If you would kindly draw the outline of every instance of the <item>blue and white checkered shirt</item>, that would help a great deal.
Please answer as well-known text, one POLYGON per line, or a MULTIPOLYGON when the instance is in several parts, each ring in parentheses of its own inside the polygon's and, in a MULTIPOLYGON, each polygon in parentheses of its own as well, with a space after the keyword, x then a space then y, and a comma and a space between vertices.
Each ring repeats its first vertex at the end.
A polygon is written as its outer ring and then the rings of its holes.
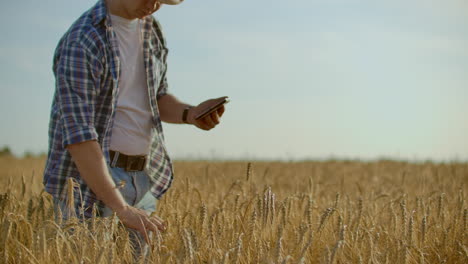
MULTIPOLYGON (((80 212, 84 213, 84 217, 91 217, 93 203, 97 205, 98 209, 104 206, 82 179, 69 153, 66 149, 67 145, 93 140, 99 142, 106 160, 109 164, 109 145, 119 89, 119 75, 120 71, 119 52, 116 35, 113 30, 104 0, 99 0, 96 5, 82 15, 63 36, 58 45, 55 52, 53 69, 56 80, 56 88, 52 105, 49 130, 49 146, 48 157, 44 174, 44 180, 45 190, 56 198, 63 200, 67 200, 67 179, 71 177, 78 183, 74 187, 74 200, 77 214, 81 216, 80 212)), ((157 100, 167 93, 166 64, 168 50, 159 24, 153 16, 147 16, 143 21, 143 40, 144 64, 146 72, 148 90, 153 118, 153 126, 154 132, 145 172, 149 175, 152 184, 151 191, 156 198, 160 198, 171 185, 173 178, 172 164, 165 147, 162 126, 158 108, 157 100)))

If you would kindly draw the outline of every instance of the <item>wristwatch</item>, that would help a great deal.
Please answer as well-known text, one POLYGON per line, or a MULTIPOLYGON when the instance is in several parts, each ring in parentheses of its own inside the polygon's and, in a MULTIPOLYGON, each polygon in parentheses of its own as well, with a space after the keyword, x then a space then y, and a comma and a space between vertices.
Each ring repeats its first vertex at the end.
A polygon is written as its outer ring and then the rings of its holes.
POLYGON ((187 124, 188 124, 188 120, 187 119, 188 115, 188 111, 193 107, 189 106, 185 108, 182 115, 182 121, 187 124))

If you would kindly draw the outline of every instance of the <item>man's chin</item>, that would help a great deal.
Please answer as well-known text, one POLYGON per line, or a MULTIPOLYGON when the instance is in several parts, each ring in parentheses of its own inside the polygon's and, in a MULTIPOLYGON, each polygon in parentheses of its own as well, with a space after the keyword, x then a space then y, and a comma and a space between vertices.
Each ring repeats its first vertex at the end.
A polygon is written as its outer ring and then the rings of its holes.
POLYGON ((172 5, 177 5, 183 2, 185 0, 160 0, 159 2, 163 4, 172 5))

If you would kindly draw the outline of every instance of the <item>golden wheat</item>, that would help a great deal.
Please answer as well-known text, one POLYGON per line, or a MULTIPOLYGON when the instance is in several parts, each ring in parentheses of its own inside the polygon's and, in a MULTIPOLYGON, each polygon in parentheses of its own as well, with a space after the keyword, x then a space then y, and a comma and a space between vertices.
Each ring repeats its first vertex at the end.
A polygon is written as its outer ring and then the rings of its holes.
MULTIPOLYGON (((175 184, 158 204, 158 214, 170 224, 167 232, 154 234, 149 252, 151 262, 159 263, 468 263, 467 225, 468 211, 465 203, 468 179, 468 163, 414 163, 391 161, 361 162, 357 161, 325 161, 321 162, 175 162, 175 184)), ((111 217, 80 222, 73 219, 56 223, 51 198, 42 191, 41 176, 44 160, 39 158, 19 159, 4 156, 0 161, 0 263, 132 263, 133 259, 128 233, 123 226, 111 217)), ((69 188, 73 188, 73 182, 69 182, 69 188)))

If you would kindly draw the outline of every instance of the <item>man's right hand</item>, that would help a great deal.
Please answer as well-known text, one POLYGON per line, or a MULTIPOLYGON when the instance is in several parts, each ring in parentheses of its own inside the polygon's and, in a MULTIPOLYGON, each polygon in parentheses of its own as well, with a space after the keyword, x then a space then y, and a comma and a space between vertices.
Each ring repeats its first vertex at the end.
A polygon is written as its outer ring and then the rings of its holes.
POLYGON ((123 224, 127 227, 132 228, 140 232, 148 243, 149 242, 148 231, 158 232, 158 230, 164 231, 165 227, 164 223, 160 218, 148 216, 145 211, 128 205, 112 179, 107 166, 106 161, 103 155, 99 144, 95 141, 88 141, 66 146, 79 170, 81 176, 89 187, 96 195, 99 200, 103 201, 105 205, 115 212, 123 224))
POLYGON ((166 230, 166 226, 163 220, 156 216, 148 216, 145 211, 131 206, 126 206, 116 212, 116 213, 120 220, 126 227, 134 229, 141 233, 148 244, 149 242, 148 230, 157 233, 157 232, 166 230))

